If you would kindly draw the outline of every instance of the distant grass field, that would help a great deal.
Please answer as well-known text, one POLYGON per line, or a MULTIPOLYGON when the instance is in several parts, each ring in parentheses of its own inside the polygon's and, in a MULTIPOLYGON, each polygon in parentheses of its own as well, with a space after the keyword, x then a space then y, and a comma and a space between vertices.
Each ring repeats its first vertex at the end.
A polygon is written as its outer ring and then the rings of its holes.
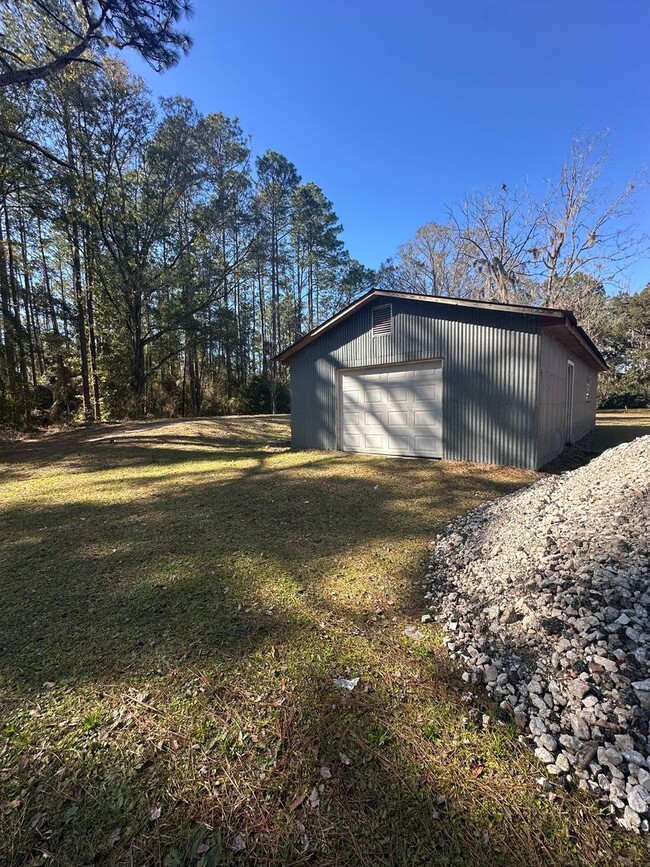
POLYGON ((650 409, 603 411, 597 414, 597 425, 593 435, 594 447, 602 452, 606 449, 638 437, 650 434, 650 409))
MULTIPOLYGON (((539 865, 648 864, 648 849, 636 837, 608 828, 591 798, 559 788, 550 797, 535 786, 542 769, 486 703, 487 723, 470 722, 463 687, 432 626, 421 626, 423 564, 433 535, 458 513, 530 482, 535 474, 511 469, 287 449, 288 426, 286 418, 235 418, 106 426, 0 446, 0 865, 8 865, 285 865, 539 865), (334 685, 338 676, 360 680, 352 692, 334 685), (410 624, 423 631, 420 641, 403 633, 410 624)), ((629 437, 637 424, 618 415, 601 426, 604 438, 629 437)))
POLYGON ((602 411, 597 413, 595 429, 586 437, 574 445, 566 448, 563 453, 543 468, 543 471, 555 473, 576 468, 586 463, 607 449, 644 435, 650 435, 650 409, 638 409, 634 410, 622 410, 602 411))

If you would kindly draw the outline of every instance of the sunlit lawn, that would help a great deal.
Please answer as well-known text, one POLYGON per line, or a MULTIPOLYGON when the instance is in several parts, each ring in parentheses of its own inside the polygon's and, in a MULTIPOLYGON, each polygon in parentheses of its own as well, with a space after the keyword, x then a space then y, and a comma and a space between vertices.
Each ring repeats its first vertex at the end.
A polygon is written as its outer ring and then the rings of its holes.
POLYGON ((597 414, 597 425, 593 437, 594 446, 601 451, 637 437, 650 434, 650 409, 638 409, 634 410, 603 411, 597 414))
POLYGON ((558 788, 552 801, 535 786, 541 769, 494 713, 486 726, 469 722, 462 686, 430 626, 421 626, 423 565, 431 538, 456 514, 532 480, 531 472, 468 465, 286 450, 286 418, 153 423, 72 432, 0 449, 0 865, 217 865, 423 865, 647 863, 648 852, 637 839, 606 828, 592 799, 558 788), (352 693, 336 686, 333 677, 361 678, 352 693), (419 641, 404 634, 406 625, 417 625, 426 636, 419 641))

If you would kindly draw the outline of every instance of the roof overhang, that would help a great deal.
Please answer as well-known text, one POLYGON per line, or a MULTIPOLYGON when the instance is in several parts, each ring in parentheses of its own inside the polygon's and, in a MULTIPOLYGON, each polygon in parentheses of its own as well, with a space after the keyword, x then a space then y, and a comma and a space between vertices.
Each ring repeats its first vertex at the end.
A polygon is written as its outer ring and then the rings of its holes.
POLYGON ((588 363, 602 371, 607 370, 607 365, 603 357, 589 336, 578 324, 572 312, 567 310, 485 301, 477 301, 466 299, 373 289, 303 336, 276 356, 281 363, 287 363, 291 357, 315 341, 323 334, 351 316, 374 298, 399 299, 421 301, 434 304, 492 310, 540 317, 544 328, 549 330, 552 336, 588 363))

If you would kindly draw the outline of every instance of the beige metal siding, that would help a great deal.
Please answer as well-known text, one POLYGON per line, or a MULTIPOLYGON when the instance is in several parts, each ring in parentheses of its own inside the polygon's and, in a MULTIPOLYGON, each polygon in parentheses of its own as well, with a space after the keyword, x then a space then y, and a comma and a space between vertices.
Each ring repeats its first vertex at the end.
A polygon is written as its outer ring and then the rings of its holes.
MULTIPOLYGON (((393 325, 391 334, 372 337, 372 302, 367 305, 307 346, 290 359, 292 402, 292 443, 295 448, 337 449, 338 445, 336 369, 439 358, 443 361, 443 456, 447 459, 530 467, 537 466, 537 424, 536 407, 539 320, 533 315, 434 304, 425 301, 394 299, 393 304, 393 325)), ((385 299, 378 299, 376 304, 385 304, 385 299)))
POLYGON ((572 415, 572 432, 571 441, 576 442, 592 430, 595 424, 597 372, 551 336, 548 332, 543 329, 540 338, 539 404, 538 414, 538 462, 540 467, 554 458, 564 449, 566 441, 567 381, 567 369, 569 360, 574 364, 574 381, 572 415), (590 379, 590 400, 586 400, 588 388, 588 379, 590 379))

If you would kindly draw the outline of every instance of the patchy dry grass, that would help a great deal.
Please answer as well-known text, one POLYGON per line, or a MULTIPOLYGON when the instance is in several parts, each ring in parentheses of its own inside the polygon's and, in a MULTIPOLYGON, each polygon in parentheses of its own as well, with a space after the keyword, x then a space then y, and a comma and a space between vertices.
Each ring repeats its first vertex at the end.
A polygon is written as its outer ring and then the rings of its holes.
POLYGON ((0 864, 207 866, 234 863, 254 865, 561 865, 647 863, 647 851, 636 839, 608 829, 590 799, 558 789, 552 802, 534 785, 541 768, 490 710, 490 722, 480 728, 467 721, 461 686, 432 628, 419 643, 403 633, 422 613, 420 577, 428 543, 452 516, 531 480, 530 472, 467 465, 314 452, 292 453, 282 447, 289 435, 286 419, 228 419, 105 427, 6 446, 0 457, 0 720, 0 864), (361 678, 352 693, 334 686, 335 675, 361 678))

